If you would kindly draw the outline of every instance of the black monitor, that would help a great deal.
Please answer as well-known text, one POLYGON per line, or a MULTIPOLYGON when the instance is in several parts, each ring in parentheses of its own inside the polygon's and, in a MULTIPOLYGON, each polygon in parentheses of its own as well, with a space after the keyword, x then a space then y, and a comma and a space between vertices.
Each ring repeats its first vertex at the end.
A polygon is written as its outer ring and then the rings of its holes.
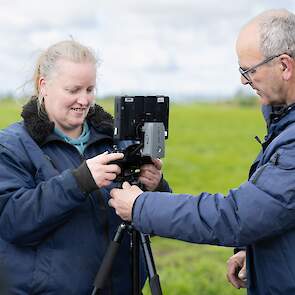
POLYGON ((168 129, 169 107, 169 97, 157 95, 158 96, 119 96, 115 97, 115 103, 114 138, 117 140, 143 140, 143 127, 145 123, 158 123, 162 122, 164 126, 165 132, 165 139, 169 138, 168 137, 168 129))

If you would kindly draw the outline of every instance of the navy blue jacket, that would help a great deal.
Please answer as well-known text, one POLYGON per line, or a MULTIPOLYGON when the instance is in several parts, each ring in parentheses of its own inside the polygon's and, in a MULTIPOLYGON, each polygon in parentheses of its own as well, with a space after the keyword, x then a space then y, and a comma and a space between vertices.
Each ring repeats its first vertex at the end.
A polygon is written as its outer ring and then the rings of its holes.
POLYGON ((245 182, 235 189, 230 190, 227 196, 204 192, 196 196, 184 194, 171 196, 167 193, 152 193, 146 192, 139 196, 133 208, 133 225, 142 232, 198 243, 227 246, 247 246, 248 295, 260 295, 281 294, 286 295, 295 294, 295 109, 293 105, 276 114, 269 114, 267 120, 268 124, 268 133, 263 144, 263 148, 252 167, 249 180, 245 182))
MULTIPOLYGON (((87 119, 90 127, 90 140, 82 157, 76 148, 62 140, 51 132, 54 126, 48 119, 38 115, 35 103, 30 102, 23 110, 24 122, 16 123, 0 132, 0 262, 5 270, 11 286, 11 293, 20 295, 31 294, 67 294, 88 295, 92 293, 94 279, 110 241, 114 236, 118 226, 122 222, 108 205, 110 187, 97 190, 89 194, 82 192, 73 172, 86 159, 94 156, 112 148, 112 117, 96 105, 96 111, 90 114, 87 119)), ((107 283, 105 290, 102 294, 120 295, 131 294, 131 272, 129 247, 130 237, 126 234, 122 242, 114 263, 112 274, 107 283)), ((145 269, 141 258, 141 286, 145 281, 145 269)))

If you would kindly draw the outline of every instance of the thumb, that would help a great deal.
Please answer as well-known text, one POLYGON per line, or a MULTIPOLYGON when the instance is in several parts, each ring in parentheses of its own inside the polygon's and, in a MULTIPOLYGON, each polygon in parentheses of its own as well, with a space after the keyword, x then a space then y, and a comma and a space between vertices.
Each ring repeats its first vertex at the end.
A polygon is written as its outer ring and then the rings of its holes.
POLYGON ((131 187, 131 186, 126 180, 122 185, 123 190, 124 189, 127 189, 131 187))
POLYGON ((152 161, 155 166, 158 170, 161 170, 163 164, 162 160, 158 158, 154 158, 153 160, 152 158, 152 161))
POLYGON ((244 264, 242 268, 239 272, 238 275, 239 279, 244 280, 247 278, 246 268, 246 264, 244 264))

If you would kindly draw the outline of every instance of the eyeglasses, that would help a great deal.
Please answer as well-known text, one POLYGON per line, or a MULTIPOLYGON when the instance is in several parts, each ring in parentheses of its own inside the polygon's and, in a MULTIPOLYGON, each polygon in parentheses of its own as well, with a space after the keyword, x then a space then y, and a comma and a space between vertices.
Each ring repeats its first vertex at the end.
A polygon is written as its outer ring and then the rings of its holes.
POLYGON ((257 68, 269 62, 275 58, 283 54, 280 54, 278 55, 271 56, 267 58, 261 62, 247 69, 243 69, 242 67, 239 67, 239 71, 242 76, 249 82, 253 81, 251 79, 251 78, 250 74, 254 74, 255 73, 257 68))

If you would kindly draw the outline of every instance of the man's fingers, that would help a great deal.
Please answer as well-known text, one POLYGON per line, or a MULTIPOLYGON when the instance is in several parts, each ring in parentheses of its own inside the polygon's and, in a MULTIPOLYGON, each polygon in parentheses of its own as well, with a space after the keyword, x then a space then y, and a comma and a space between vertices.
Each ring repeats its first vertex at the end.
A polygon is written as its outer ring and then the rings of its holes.
POLYGON ((227 277, 228 282, 230 282, 234 287, 238 288, 237 280, 236 275, 236 269, 234 265, 232 264, 230 264, 228 268, 227 277))
POLYGON ((112 198, 116 198, 115 197, 117 193, 118 190, 119 192, 119 189, 117 188, 113 188, 110 192, 111 199, 112 198))
POLYGON ((244 282, 247 278, 246 265, 245 263, 243 267, 239 272, 238 275, 239 279, 243 280, 244 282))
POLYGON ((239 288, 246 288, 247 286, 247 280, 240 280, 239 283, 239 288))
POLYGON ((114 204, 115 200, 111 198, 108 200, 108 204, 110 207, 114 207, 114 204))
POLYGON ((124 189, 127 189, 131 187, 131 186, 126 180, 122 185, 123 190, 124 189))
POLYGON ((237 275, 238 269, 239 271, 240 266, 238 262, 238 261, 231 259, 228 261, 228 265, 227 278, 228 280, 234 287, 239 289, 241 287, 240 280, 237 275))
POLYGON ((235 275, 229 274, 227 274, 227 278, 228 282, 230 282, 235 288, 239 289, 240 287, 239 281, 238 280, 235 275))

